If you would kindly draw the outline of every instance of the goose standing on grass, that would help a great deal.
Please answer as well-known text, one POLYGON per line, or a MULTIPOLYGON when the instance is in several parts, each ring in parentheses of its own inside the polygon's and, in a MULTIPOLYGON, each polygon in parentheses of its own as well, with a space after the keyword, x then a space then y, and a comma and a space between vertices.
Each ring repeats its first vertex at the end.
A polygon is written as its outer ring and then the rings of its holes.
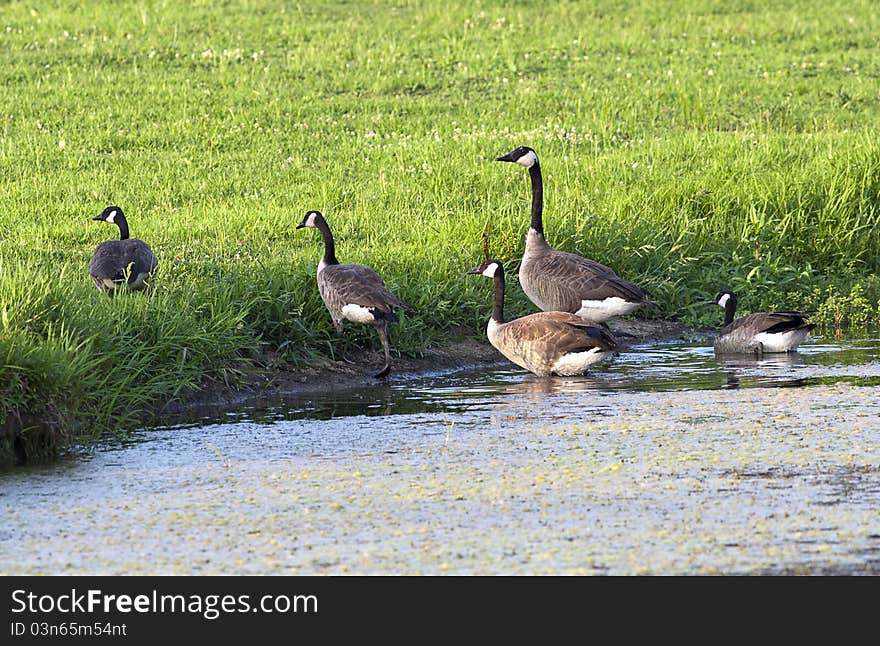
POLYGON ((619 349, 613 336, 603 327, 593 325, 572 313, 557 311, 538 312, 505 323, 503 312, 505 286, 504 271, 501 261, 490 259, 466 273, 479 274, 492 278, 494 283, 494 297, 492 314, 487 327, 487 336, 491 344, 509 360, 539 376, 571 376, 584 374, 589 367, 609 357, 619 349))
POLYGON ((130 290, 142 290, 148 285, 147 281, 157 269, 158 262, 150 247, 142 240, 130 238, 128 224, 121 208, 117 206, 109 206, 92 220, 109 222, 118 226, 120 233, 120 239, 106 241, 98 245, 91 258, 89 265, 89 273, 98 289, 105 292, 112 297, 117 290, 124 287, 130 290))
POLYGON ((320 295, 330 314, 337 333, 343 335, 345 321, 372 325, 376 330, 384 348, 385 366, 373 377, 382 378, 389 374, 391 361, 386 326, 389 321, 398 321, 396 309, 410 310, 412 307, 389 291, 382 279, 372 268, 358 264, 340 264, 335 255, 335 243, 330 228, 321 212, 310 209, 296 228, 312 227, 320 230, 324 243, 324 253, 318 265, 317 282, 320 295))
POLYGON ((737 304, 737 297, 732 291, 721 291, 711 303, 719 305, 725 309, 724 326, 714 342, 714 349, 717 354, 756 354, 793 352, 799 345, 817 325, 806 322, 806 314, 796 311, 758 312, 734 320, 737 304))
POLYGON ((614 317, 625 315, 642 306, 655 304, 648 300, 646 291, 640 287, 622 279, 610 268, 590 259, 552 248, 545 240, 542 220, 543 202, 543 188, 542 175, 537 155, 532 148, 521 146, 495 161, 512 162, 527 168, 530 174, 532 191, 531 224, 526 237, 525 250, 519 269, 519 280, 523 290, 532 302, 544 311, 562 311, 571 313, 591 322, 604 322, 614 317))

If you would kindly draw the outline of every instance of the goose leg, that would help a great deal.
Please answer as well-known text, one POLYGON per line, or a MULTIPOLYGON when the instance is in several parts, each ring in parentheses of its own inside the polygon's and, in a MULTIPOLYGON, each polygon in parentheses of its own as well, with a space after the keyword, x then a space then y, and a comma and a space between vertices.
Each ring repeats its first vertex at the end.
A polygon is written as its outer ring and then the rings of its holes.
POLYGON ((384 378, 390 373, 390 353, 387 332, 385 325, 375 327, 382 343, 384 351, 385 363, 384 367, 378 372, 373 375, 376 378, 384 378))
MULTIPOLYGON (((355 365, 356 362, 348 357, 345 352, 344 347, 340 348, 339 355, 341 361, 347 364, 351 365, 355 365)), ((340 334, 340 341, 342 340, 342 336, 340 334)))
MULTIPOLYGON (((332 320, 335 329, 341 341, 344 335, 344 324, 342 320, 338 320, 334 318, 332 320)), ((354 365, 355 363, 354 361, 348 358, 345 354, 344 349, 340 349, 339 356, 340 356, 340 360, 347 364, 354 365)))
POLYGON ((340 360, 345 363, 351 365, 355 365, 356 363, 355 361, 346 356, 344 349, 342 349, 339 354, 340 360))

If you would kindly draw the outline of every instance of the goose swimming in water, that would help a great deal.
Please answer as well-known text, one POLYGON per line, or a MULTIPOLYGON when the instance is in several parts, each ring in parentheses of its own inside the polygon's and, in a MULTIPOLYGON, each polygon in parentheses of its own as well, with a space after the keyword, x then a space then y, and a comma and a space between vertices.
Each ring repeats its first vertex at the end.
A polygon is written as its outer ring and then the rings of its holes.
POLYGON ((737 296, 731 291, 721 291, 711 303, 724 307, 725 313, 724 326, 714 341, 714 349, 717 354, 751 354, 794 352, 800 344, 817 325, 806 321, 806 314, 796 311, 756 312, 734 320, 737 304, 737 296))
POLYGON ((540 376, 570 376, 584 374, 593 365, 613 355, 619 349, 615 339, 604 327, 592 324, 573 314, 559 311, 539 312, 509 321, 504 320, 503 310, 505 286, 504 271, 501 261, 489 259, 466 273, 478 274, 494 279, 494 296, 492 314, 487 327, 487 336, 490 343, 510 361, 540 376))

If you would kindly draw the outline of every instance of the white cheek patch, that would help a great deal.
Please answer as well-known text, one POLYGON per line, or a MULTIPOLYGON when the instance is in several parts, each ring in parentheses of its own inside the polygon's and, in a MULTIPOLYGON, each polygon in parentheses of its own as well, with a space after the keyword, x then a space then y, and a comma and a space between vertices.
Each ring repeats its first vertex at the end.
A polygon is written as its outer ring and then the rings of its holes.
POLYGON ((532 150, 527 153, 516 160, 516 163, 523 166, 527 168, 531 168, 538 161, 536 155, 532 150))
POLYGON ((107 222, 116 224, 115 223, 115 219, 118 212, 114 208, 114 210, 110 212, 106 219, 107 222))
POLYGON ((498 265, 495 263, 491 263, 481 272, 483 276, 494 278, 498 265))
POLYGON ((368 308, 353 304, 347 304, 341 310, 344 318, 352 322, 361 323, 372 323, 375 319, 374 315, 368 308))
POLYGON ((312 214, 309 214, 307 220, 306 218, 305 226, 310 227, 315 227, 315 220, 316 216, 314 213, 310 213, 312 214))
POLYGON ((724 307, 728 301, 730 297, 730 295, 726 293, 720 297, 717 303, 721 306, 724 307))

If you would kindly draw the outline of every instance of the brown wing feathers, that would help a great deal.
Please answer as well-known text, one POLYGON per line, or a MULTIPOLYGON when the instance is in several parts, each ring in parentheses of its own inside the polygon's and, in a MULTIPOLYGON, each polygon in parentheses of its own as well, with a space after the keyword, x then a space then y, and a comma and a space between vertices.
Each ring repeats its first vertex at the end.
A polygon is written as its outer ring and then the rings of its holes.
POLYGON ((411 310, 412 306, 390 292, 381 277, 373 270, 367 266, 354 264, 332 265, 322 269, 321 277, 332 294, 334 308, 340 311, 345 305, 354 304, 371 310, 377 318, 383 318, 387 320, 396 320, 395 309, 411 310))
POLYGON ((556 353, 563 354, 598 348, 605 350, 613 350, 617 348, 617 344, 613 336, 604 328, 589 324, 577 316, 564 312, 541 312, 517 319, 505 325, 505 335, 515 336, 519 341, 529 343, 545 343, 553 347, 556 353))
POLYGON ((647 294, 645 290, 630 282, 622 279, 612 270, 597 262, 570 253, 554 250, 545 256, 545 261, 538 263, 549 281, 556 281, 561 289, 571 290, 572 297, 578 301, 572 304, 576 309, 580 308, 580 300, 601 300, 610 296, 616 296, 629 301, 645 301, 647 294))
POLYGON ((782 311, 778 312, 760 312, 751 314, 736 320, 726 327, 723 332, 727 333, 742 328, 750 328, 756 333, 778 333, 806 327, 810 330, 815 329, 815 324, 807 323, 803 313, 792 311, 782 311))
POLYGON ((139 273, 151 273, 155 271, 158 264, 154 255, 141 240, 134 239, 126 240, 111 240, 100 244, 96 250, 90 262, 90 274, 97 278, 109 278, 115 280, 124 280, 126 273, 130 271, 129 282, 133 282, 139 273))

